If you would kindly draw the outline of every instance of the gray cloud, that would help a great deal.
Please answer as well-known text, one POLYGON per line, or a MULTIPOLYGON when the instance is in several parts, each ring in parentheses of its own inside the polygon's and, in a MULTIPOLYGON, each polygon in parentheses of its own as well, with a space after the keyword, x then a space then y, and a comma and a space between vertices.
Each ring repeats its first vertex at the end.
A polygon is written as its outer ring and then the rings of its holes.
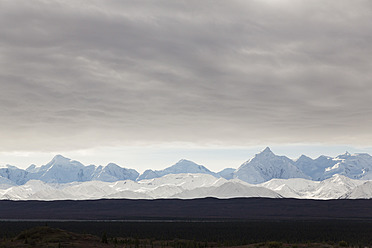
POLYGON ((372 3, 366 0, 348 1, 339 0, 293 1, 170 1, 44 1, 0 0, 0 150, 29 149, 42 150, 88 148, 97 145, 111 145, 181 141, 200 143, 215 143, 239 145, 296 142, 311 142, 367 144, 372 137, 372 60, 372 30, 370 26, 372 19, 372 3))

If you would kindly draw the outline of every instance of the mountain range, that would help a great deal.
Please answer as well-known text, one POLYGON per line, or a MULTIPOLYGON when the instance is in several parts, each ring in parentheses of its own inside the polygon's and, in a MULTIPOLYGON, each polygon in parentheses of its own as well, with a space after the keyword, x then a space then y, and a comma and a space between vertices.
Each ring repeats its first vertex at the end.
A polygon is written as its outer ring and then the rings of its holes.
POLYGON ((162 170, 147 170, 140 174, 135 170, 124 168, 114 163, 110 163, 106 166, 84 165, 77 161, 57 155, 48 163, 39 167, 35 165, 30 166, 24 170, 8 164, 5 168, 0 168, 0 184, 5 184, 22 185, 31 180, 38 180, 49 183, 85 182, 94 180, 108 182, 112 182, 122 180, 128 180, 139 181, 145 179, 149 179, 158 178, 169 174, 192 173, 208 174, 218 178, 222 177, 229 180, 235 178, 252 184, 256 184, 265 182, 275 178, 278 179, 301 178, 319 181, 327 179, 337 174, 343 175, 352 179, 358 179, 367 180, 372 179, 372 157, 368 154, 351 154, 347 152, 334 158, 323 155, 315 159, 303 155, 297 159, 293 160, 285 156, 280 156, 276 155, 267 147, 261 152, 242 164, 238 169, 227 168, 219 172, 212 172, 204 166, 185 159, 180 160, 175 164, 162 170))
POLYGON ((322 199, 345 198, 372 198, 372 181, 367 181, 372 179, 372 157, 368 154, 351 154, 347 152, 334 158, 323 156, 313 159, 304 155, 295 160, 282 156, 275 155, 268 147, 235 169, 227 168, 219 172, 212 172, 204 166, 184 159, 163 170, 147 170, 141 174, 135 170, 121 167, 113 163, 103 166, 90 165, 86 166, 79 162, 59 155, 55 156, 49 163, 41 166, 31 165, 25 170, 9 165, 0 169, 0 199, 81 199, 118 198, 193 198, 211 196, 222 198, 239 197, 280 197, 322 199), (191 179, 190 183, 183 182, 191 179), (148 184, 153 186, 143 186, 148 184))
POLYGON ((250 184, 238 179, 227 180, 223 178, 217 178, 211 175, 186 173, 187 174, 171 174, 158 178, 146 179, 139 181, 126 180, 113 182, 93 181, 65 183, 46 183, 39 180, 31 180, 26 183, 27 184, 0 189, 0 199, 7 200, 64 200, 68 199, 72 200, 103 199, 167 199, 171 198, 184 199, 188 199, 212 197, 224 199, 243 197, 286 198, 309 199, 349 199, 372 198, 372 181, 351 179, 341 175, 336 175, 328 179, 321 181, 314 181, 300 178, 282 179, 273 179, 267 182, 259 184, 250 184))

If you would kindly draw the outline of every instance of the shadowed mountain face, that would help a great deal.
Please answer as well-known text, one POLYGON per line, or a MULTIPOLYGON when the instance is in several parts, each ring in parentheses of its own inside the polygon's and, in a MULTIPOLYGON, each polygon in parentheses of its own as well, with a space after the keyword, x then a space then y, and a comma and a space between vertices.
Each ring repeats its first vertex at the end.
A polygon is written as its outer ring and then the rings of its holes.
POLYGON ((295 165, 307 175, 311 177, 311 179, 316 180, 322 180, 324 177, 325 169, 334 166, 336 163, 331 157, 321 156, 314 160, 304 155, 303 154, 300 158, 295 161, 295 165))
POLYGON ((218 174, 223 178, 227 179, 228 180, 233 179, 234 177, 234 175, 235 169, 231 168, 226 168, 221 171, 216 174, 218 174))

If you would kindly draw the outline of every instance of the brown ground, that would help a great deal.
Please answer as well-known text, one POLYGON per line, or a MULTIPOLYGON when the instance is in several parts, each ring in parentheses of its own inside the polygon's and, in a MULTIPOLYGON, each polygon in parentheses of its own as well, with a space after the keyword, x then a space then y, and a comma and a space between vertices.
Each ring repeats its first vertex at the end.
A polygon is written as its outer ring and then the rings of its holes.
POLYGON ((45 226, 34 228, 24 231, 15 238, 10 240, 2 240, 0 243, 0 247, 38 247, 42 248, 77 247, 114 247, 113 245, 103 244, 101 241, 101 239, 95 236, 86 234, 79 234, 73 233, 58 229, 52 228, 45 226))

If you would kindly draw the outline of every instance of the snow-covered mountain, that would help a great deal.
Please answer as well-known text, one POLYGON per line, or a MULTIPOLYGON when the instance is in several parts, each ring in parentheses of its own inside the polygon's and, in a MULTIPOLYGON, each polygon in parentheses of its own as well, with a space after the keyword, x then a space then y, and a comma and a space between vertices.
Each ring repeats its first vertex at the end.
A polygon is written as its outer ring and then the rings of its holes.
POLYGON ((284 156, 277 156, 268 147, 260 153, 255 155, 255 157, 242 164, 234 173, 234 178, 242 180, 249 183, 256 184, 268 181, 274 178, 286 179, 291 178, 303 178, 310 179, 310 177, 306 175, 296 166, 294 165, 294 161, 284 156))
POLYGON ((196 188, 191 190, 186 190, 180 193, 174 195, 173 197, 177 198, 186 199, 200 198, 209 197, 214 197, 222 199, 240 197, 254 197, 277 198, 281 198, 282 196, 274 191, 266 188, 257 186, 255 185, 251 185, 240 180, 235 179, 227 181, 222 184, 217 186, 205 187, 196 188))
POLYGON ((199 187, 205 187, 218 186, 227 181, 221 178, 215 178, 214 176, 203 174, 172 174, 159 178, 144 180, 137 182, 130 180, 111 182, 95 181, 81 182, 77 182, 62 184, 47 183, 37 180, 29 180, 25 185, 11 187, 7 189, 0 191, 0 198, 4 199, 23 200, 47 200, 70 199, 89 199, 112 198, 127 198, 134 199, 141 198, 145 199, 162 198, 170 198, 174 195, 186 190, 192 190, 199 187))
POLYGON ((21 200, 59 200, 70 199, 74 200, 93 199, 103 199, 101 198, 114 199, 122 198, 131 199, 148 199, 171 198, 188 199, 209 197, 224 198, 247 197, 286 198, 313 199, 334 199, 345 198, 349 199, 364 198, 372 198, 372 181, 350 179, 350 178, 340 175, 335 175, 331 178, 321 181, 313 181, 301 178, 281 179, 273 179, 267 182, 260 184, 250 184, 237 179, 227 180, 223 178, 217 178, 211 175, 205 174, 189 174, 172 174, 166 175, 160 178, 148 179, 137 181, 128 180, 112 182, 95 181, 64 183, 46 183, 39 180, 31 180, 23 185, 9 186, 0 190, 0 199, 21 200))
POLYGON ((113 198, 142 199, 173 198, 179 198, 183 199, 209 197, 229 198, 238 197, 266 197, 277 198, 282 196, 269 189, 248 184, 239 180, 228 180, 221 178, 217 178, 211 175, 205 174, 192 174, 170 174, 160 178, 142 180, 137 182, 129 180, 113 182, 92 181, 86 182, 78 182, 63 184, 46 183, 38 180, 29 180, 25 185, 11 187, 5 190, 0 190, 0 199, 23 200, 51 200, 74 199, 90 199, 113 198))
POLYGON ((250 183, 260 183, 268 181, 275 178, 279 179, 302 178, 318 181, 330 178, 337 174, 345 176, 352 179, 358 179, 367 180, 372 179, 372 157, 368 154, 351 154, 347 152, 334 158, 323 155, 315 159, 303 155, 296 160, 289 159, 288 157, 275 155, 268 147, 257 155, 240 166, 234 173, 234 177, 250 183))
POLYGON ((5 199, 40 199, 44 200, 61 199, 135 198, 144 198, 148 199, 177 197, 182 198, 191 198, 212 196, 221 198, 238 197, 275 197, 321 199, 352 198, 372 198, 372 178, 372 157, 367 154, 351 154, 347 153, 334 157, 321 156, 315 159, 303 155, 296 160, 283 156, 274 155, 270 148, 266 148, 236 169, 228 168, 216 173, 199 164, 184 159, 163 170, 148 170, 140 175, 136 170, 124 168, 112 163, 105 166, 86 165, 57 154, 50 162, 42 166, 32 165, 25 170, 10 165, 0 168, 0 198, 5 199))
POLYGON ((108 182, 113 182, 121 180, 135 180, 138 178, 139 174, 136 170, 132 169, 123 168, 114 163, 110 163, 106 166, 98 166, 94 171, 90 180, 96 180, 108 182))
POLYGON ((77 181, 81 182, 90 180, 93 173, 95 169, 95 165, 85 166, 77 161, 75 161, 57 154, 48 164, 38 167, 33 166, 26 169, 28 173, 27 178, 29 180, 38 180, 49 183, 65 183, 77 181))
MULTIPOLYGON (((342 175, 337 174, 325 180, 321 181, 313 181, 305 179, 298 178, 284 179, 274 179, 264 183, 258 185, 272 190, 276 192, 286 198, 318 199, 337 199, 343 197, 345 198, 347 193, 351 192, 359 186, 367 181, 351 179, 342 175)), ((372 198, 372 193, 370 196, 365 198, 372 198)))
POLYGON ((330 178, 334 175, 338 174, 346 176, 353 179, 372 179, 372 157, 368 154, 351 154, 347 152, 334 158, 329 157, 325 156, 321 156, 314 160, 310 158, 303 155, 296 161, 295 160, 295 165, 314 180, 322 180, 330 178))
POLYGON ((314 192, 318 186, 320 182, 301 178, 292 178, 290 179, 272 179, 272 180, 256 185, 259 186, 264 187, 272 190, 276 192, 286 198, 315 198, 311 196, 313 191, 314 192))
POLYGON ((322 179, 329 178, 335 174, 339 174, 355 179, 368 179, 366 180, 372 179, 372 156, 364 153, 360 154, 351 154, 347 152, 344 155, 340 155, 333 159, 334 163, 333 165, 326 168, 322 179))
POLYGON ((90 165, 86 166, 79 162, 59 155, 57 155, 48 163, 39 167, 32 165, 25 170, 12 166, 8 166, 4 168, 0 168, 0 184, 11 184, 22 185, 31 180, 39 180, 48 183, 58 183, 81 182, 95 180, 111 182, 122 180, 135 180, 140 175, 136 170, 123 168, 115 164, 111 163, 106 166, 100 166, 90 165))
POLYGON ((367 181, 362 184, 359 185, 353 189, 341 196, 340 198, 347 199, 371 199, 372 197, 372 181, 367 181))
POLYGON ((165 175, 172 174, 191 173, 195 173, 208 174, 217 177, 221 177, 218 174, 211 171, 202 165, 199 165, 193 162, 188 160, 182 159, 175 164, 163 170, 155 170, 155 171, 150 169, 145 171, 145 172, 138 177, 138 180, 157 178, 161 177, 165 175))

